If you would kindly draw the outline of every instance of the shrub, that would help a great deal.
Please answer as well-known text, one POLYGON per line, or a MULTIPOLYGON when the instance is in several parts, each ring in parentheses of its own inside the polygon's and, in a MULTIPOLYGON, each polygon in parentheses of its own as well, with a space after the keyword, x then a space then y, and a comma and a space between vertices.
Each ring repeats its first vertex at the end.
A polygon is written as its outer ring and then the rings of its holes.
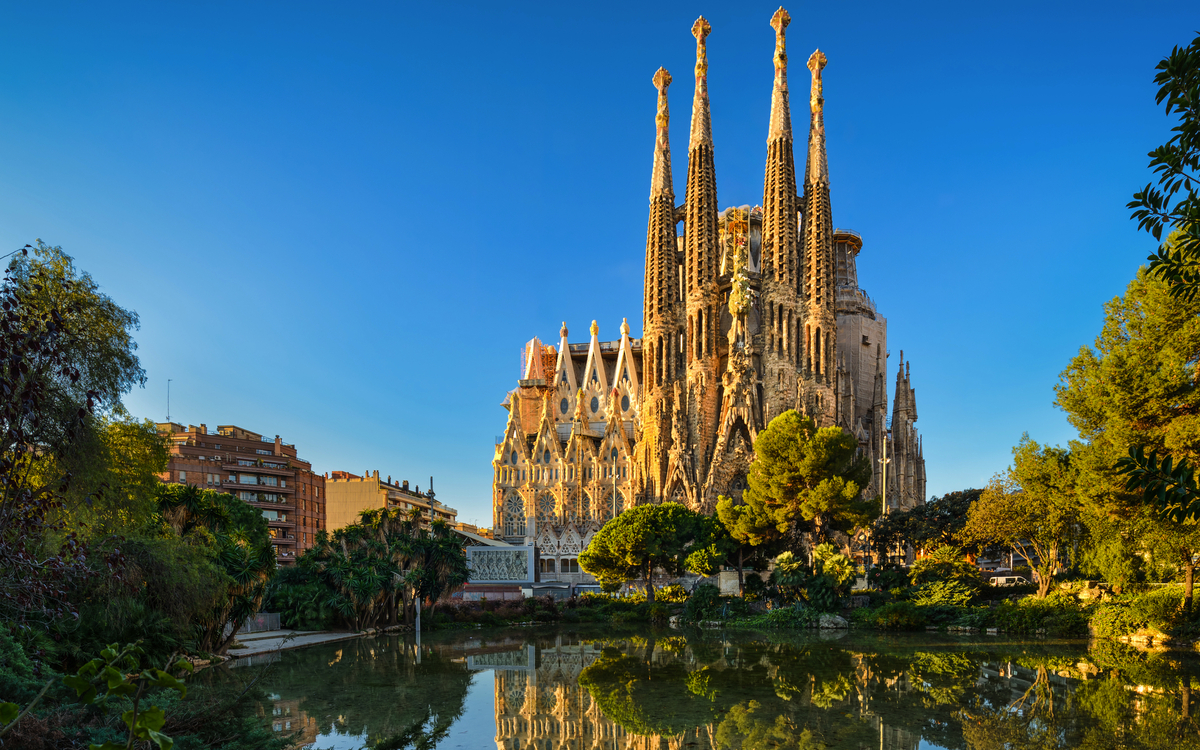
POLYGON ((1015 601, 1007 600, 994 609, 996 625, 1011 633, 1018 634, 1028 634, 1043 631, 1047 635, 1080 635, 1086 633, 1088 623, 1086 610, 1070 596, 1056 592, 1043 599, 1029 597, 1015 601))
POLYGON ((1183 590, 1175 585, 1156 589, 1140 594, 1128 594, 1113 601, 1104 603, 1098 606, 1090 621, 1096 635, 1103 637, 1118 637, 1134 633, 1144 629, 1154 629, 1167 634, 1188 628, 1189 624, 1182 610, 1183 590))
POLYGON ((738 620, 734 624, 740 626, 775 629, 800 629, 816 627, 819 621, 819 614, 811 608, 798 606, 773 609, 761 614, 738 620))
POLYGON ((873 610, 857 610, 851 614, 862 613, 853 618, 861 623, 878 629, 889 630, 919 630, 927 624, 927 617, 921 608, 908 601, 900 601, 887 604, 873 610))
POLYGON ((752 602, 761 600, 766 596, 767 586, 762 577, 755 575, 747 575, 744 579, 744 588, 743 597, 748 601, 752 602))
POLYGON ((672 603, 684 603, 688 597, 688 593, 681 584, 671 584, 658 590, 655 597, 657 602, 672 603))
POLYGON ((907 571, 901 566, 894 563, 885 563, 884 565, 871 568, 867 575, 868 581, 871 586, 882 591, 891 591, 895 589, 902 589, 909 586, 909 576, 907 571))
POLYGON ((981 576, 975 566, 965 560, 962 551, 950 546, 942 546, 926 557, 915 561, 909 571, 912 584, 918 586, 941 581, 945 582, 954 581, 973 591, 978 589, 982 584, 981 576))
POLYGON ((687 622, 698 622, 704 620, 713 619, 719 616, 722 606, 720 591, 716 586, 709 584, 703 584, 695 588, 685 604, 682 615, 682 619, 687 622))
POLYGON ((974 596, 975 590, 958 580, 939 580, 926 583, 918 588, 912 599, 913 603, 921 606, 940 605, 965 606, 974 596))

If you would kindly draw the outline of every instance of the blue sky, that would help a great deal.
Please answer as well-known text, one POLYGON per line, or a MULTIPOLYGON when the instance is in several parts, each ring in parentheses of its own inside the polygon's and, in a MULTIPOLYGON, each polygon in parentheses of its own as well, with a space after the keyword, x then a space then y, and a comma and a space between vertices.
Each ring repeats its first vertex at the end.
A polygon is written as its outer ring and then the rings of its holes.
MULTIPOLYGON (((553 342, 564 319, 579 341, 596 318, 603 338, 616 338, 622 317, 640 334, 642 270, 655 108, 651 76, 660 64, 670 69, 675 181, 683 195, 694 45, 688 29, 699 13, 710 19, 709 62, 719 199, 723 206, 761 202, 773 53, 772 3, 502 4, 0 3, 0 246, 5 252, 38 238, 64 247, 117 301, 142 315, 137 339, 149 382, 125 401, 134 414, 161 420, 166 415, 166 380, 172 379, 171 416, 186 423, 235 424, 293 442, 318 471, 371 469, 435 489, 466 520, 489 524, 492 441, 506 423, 501 401, 518 376, 519 348, 532 335, 553 342)), ((790 6, 789 44, 798 142, 806 139, 806 58, 815 47, 827 53, 825 96, 834 222, 864 234, 859 281, 889 320, 892 360, 911 359, 932 495, 979 484, 1006 465, 1021 433, 1056 444, 1075 436, 1053 401, 1052 386, 1071 356, 1098 333, 1104 302, 1120 292, 1155 244, 1129 221, 1125 203, 1148 179, 1145 153, 1166 139, 1171 125, 1154 102, 1153 67, 1200 28, 1196 3, 1037 3, 810 3, 790 6)))

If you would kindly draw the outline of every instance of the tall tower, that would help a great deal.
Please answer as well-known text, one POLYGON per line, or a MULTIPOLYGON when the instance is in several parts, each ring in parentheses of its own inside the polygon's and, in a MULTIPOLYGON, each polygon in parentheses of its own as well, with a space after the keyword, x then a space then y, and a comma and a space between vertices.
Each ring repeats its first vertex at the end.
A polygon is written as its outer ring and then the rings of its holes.
POLYGON ((669 116, 667 90, 672 80, 667 70, 660 68, 652 79, 658 92, 655 143, 646 246, 643 337, 643 380, 642 434, 638 447, 645 499, 662 498, 667 468, 667 452, 670 447, 672 405, 675 381, 682 377, 679 365, 680 330, 682 315, 676 245, 675 212, 668 133, 669 116))
POLYGON ((764 345, 761 372, 764 390, 763 417, 764 425, 794 404, 797 387, 797 372, 801 365, 799 352, 801 307, 797 287, 799 281, 797 192, 787 76, 787 58, 785 46, 785 31, 791 19, 787 11, 781 8, 772 16, 770 24, 775 29, 774 79, 767 145, 762 224, 762 278, 764 345))
POLYGON ((834 356, 836 335, 833 241, 829 179, 823 118, 823 98, 821 73, 827 62, 825 55, 818 49, 809 58, 808 67, 812 75, 810 98, 811 117, 804 190, 803 236, 804 270, 800 289, 806 308, 803 367, 818 387, 821 398, 820 412, 832 416, 834 406, 830 397, 836 367, 834 356))
POLYGON ((718 262, 718 211, 710 109, 707 86, 706 38, 711 31, 709 22, 700 16, 691 29, 697 41, 695 85, 688 156, 688 177, 685 202, 685 274, 689 444, 695 458, 699 476, 694 477, 696 488, 704 485, 715 438, 719 393, 720 336, 719 325, 721 317, 717 284, 718 262))

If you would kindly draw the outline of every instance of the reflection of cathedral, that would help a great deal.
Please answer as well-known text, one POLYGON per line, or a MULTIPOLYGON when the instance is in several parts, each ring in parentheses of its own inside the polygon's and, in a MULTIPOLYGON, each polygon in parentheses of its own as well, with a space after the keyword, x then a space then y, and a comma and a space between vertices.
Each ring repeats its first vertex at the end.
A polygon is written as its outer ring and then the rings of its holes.
MULTIPOLYGON (((538 545, 544 573, 562 580, 578 580, 577 555, 604 521, 634 504, 674 500, 710 513, 719 495, 741 496, 756 434, 784 410, 797 409, 824 425, 838 425, 852 433, 875 469, 888 453, 886 492, 891 507, 911 507, 924 501, 925 472, 908 364, 900 357, 890 418, 887 400, 887 323, 858 283, 856 261, 864 243, 857 233, 833 228, 823 114, 823 54, 818 50, 808 60, 811 82, 807 163, 798 182, 794 161, 784 31, 790 20, 782 8, 770 21, 777 34, 763 206, 718 209, 707 79, 706 39, 711 26, 701 17, 693 28, 697 49, 685 199, 676 206, 669 149, 667 90, 672 77, 662 68, 653 76, 658 98, 646 255, 642 339, 632 338, 626 322, 617 341, 601 341, 594 321, 587 343, 570 344, 565 324, 557 347, 532 339, 524 349, 522 377, 505 402, 510 417, 494 457, 494 534, 509 541, 538 545)), ((875 497, 885 490, 879 471, 864 492, 875 497)))
POLYGON ((579 676, 582 670, 593 663, 599 655, 598 648, 565 634, 557 636, 555 646, 529 647, 530 658, 527 662, 519 651, 513 665, 495 665, 496 750, 521 750, 525 748, 561 747, 582 750, 593 748, 604 750, 667 748, 674 750, 696 747, 700 733, 692 731, 676 737, 643 736, 630 733, 603 713, 589 692, 579 686, 579 676))
MULTIPOLYGON (((705 669, 685 652, 677 653, 679 638, 671 650, 621 642, 605 644, 630 657, 651 659, 660 669, 686 663, 687 671, 666 676, 660 685, 663 700, 670 703, 670 684, 694 695, 697 689, 686 675, 707 675, 709 688, 722 678, 714 675, 730 675, 753 666, 768 665, 762 680, 752 680, 746 694, 723 716, 673 735, 635 734, 602 710, 596 696, 580 685, 580 673, 603 658, 598 645, 561 633, 551 643, 531 644, 518 651, 494 653, 472 658, 472 668, 495 669, 494 692, 497 750, 522 750, 526 748, 570 748, 574 750, 701 750, 742 746, 757 731, 737 721, 738 707, 766 710, 767 735, 780 747, 797 746, 781 727, 794 729, 793 741, 806 729, 818 730, 818 744, 798 746, 821 747, 820 740, 853 741, 849 746, 904 750, 917 750, 921 734, 885 722, 872 708, 871 694, 877 690, 887 694, 908 693, 913 690, 903 675, 881 679, 862 660, 855 669, 833 678, 806 674, 796 683, 797 674, 770 665, 772 654, 755 646, 755 656, 748 663, 737 644, 719 643, 728 656, 705 669), (783 719, 777 711, 783 707, 801 714, 783 719), (779 707, 753 702, 779 700, 779 707), (805 710, 816 711, 805 718, 805 710)), ((621 679, 613 684, 602 684, 600 690, 622 692, 630 686, 621 679)), ((731 698, 730 685, 715 688, 711 697, 731 698)))

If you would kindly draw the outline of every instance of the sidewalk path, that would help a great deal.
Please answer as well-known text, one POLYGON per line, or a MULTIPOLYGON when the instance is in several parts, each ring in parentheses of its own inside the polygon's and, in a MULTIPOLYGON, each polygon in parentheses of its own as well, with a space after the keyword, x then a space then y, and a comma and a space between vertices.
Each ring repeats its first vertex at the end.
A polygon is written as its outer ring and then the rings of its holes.
POLYGON ((356 632, 334 632, 330 631, 308 632, 298 632, 285 630, 240 635, 237 639, 245 648, 232 648, 227 652, 230 657, 236 659, 284 650, 288 650, 318 644, 353 639, 361 635, 356 632))

